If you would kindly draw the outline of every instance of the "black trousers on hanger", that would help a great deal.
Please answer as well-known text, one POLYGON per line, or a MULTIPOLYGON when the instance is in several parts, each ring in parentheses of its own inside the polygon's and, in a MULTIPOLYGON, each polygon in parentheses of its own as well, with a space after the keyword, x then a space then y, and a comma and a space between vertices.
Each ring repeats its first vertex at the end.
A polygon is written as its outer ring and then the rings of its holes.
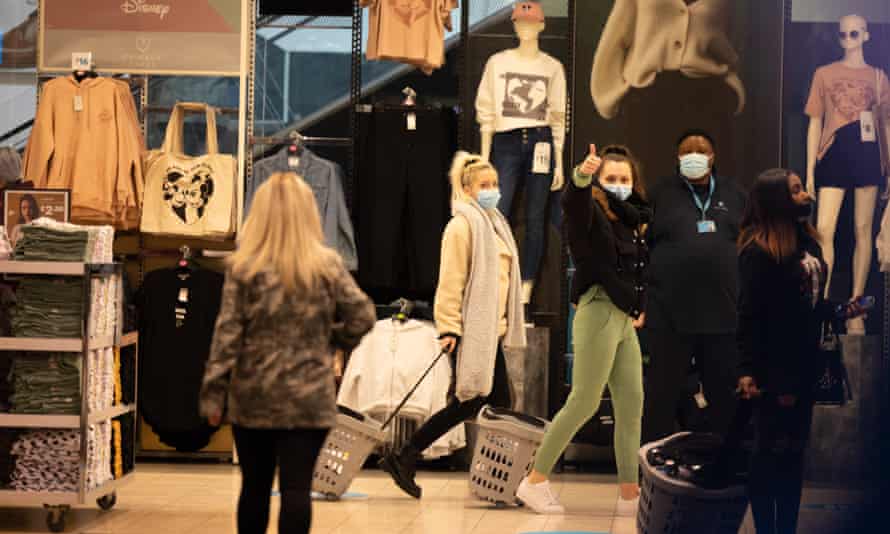
POLYGON ((437 284, 442 233, 450 217, 450 188, 448 182, 448 172, 456 141, 456 120, 453 111, 418 108, 410 112, 397 109, 376 109, 372 112, 359 114, 355 199, 356 241, 359 258, 359 284, 378 303, 400 297, 431 301, 437 284))
POLYGON ((737 343, 735 334, 699 335, 681 333, 667 328, 646 330, 651 361, 646 373, 643 427, 643 443, 649 443, 671 435, 675 432, 677 408, 686 389, 691 360, 693 355, 701 368, 704 393, 708 403, 707 414, 710 430, 724 436, 732 419, 736 404, 734 393, 737 380, 737 343))

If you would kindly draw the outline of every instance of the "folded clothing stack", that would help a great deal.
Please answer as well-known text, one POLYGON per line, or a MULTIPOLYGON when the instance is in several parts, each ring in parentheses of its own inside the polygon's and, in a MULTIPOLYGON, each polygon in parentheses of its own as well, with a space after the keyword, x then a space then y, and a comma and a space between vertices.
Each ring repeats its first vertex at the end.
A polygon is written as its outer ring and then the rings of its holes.
POLYGON ((137 348, 136 345, 120 348, 120 368, 119 377, 121 388, 121 392, 120 403, 126 405, 135 403, 136 399, 136 359, 135 357, 137 348))
POLYGON ((96 263, 111 263, 113 258, 114 229, 110 226, 85 226, 59 222, 49 218, 40 218, 22 227, 23 236, 15 246, 15 260, 44 261, 70 261, 96 263))
POLYGON ((113 430, 111 467, 116 479, 133 471, 135 463, 134 459, 135 447, 135 416, 131 412, 118 417, 113 420, 113 430))
POLYGON ((79 463, 80 441, 80 432, 76 430, 39 430, 25 432, 19 435, 11 447, 12 454, 16 456, 10 487, 15 490, 26 492, 73 492, 78 490, 80 472, 79 463))
POLYGON ((97 277, 91 280, 91 307, 90 334, 92 338, 104 336, 113 336, 116 331, 119 299, 118 290, 119 278, 115 276, 101 278, 97 277))
POLYGON ((13 314, 12 325, 13 335, 17 337, 28 337, 81 338, 83 291, 81 280, 77 278, 54 278, 24 277, 20 283, 16 293, 17 303, 13 314))
POLYGON ((87 483, 88 489, 93 489, 102 485, 113 479, 112 472, 112 430, 111 419, 89 426, 87 461, 87 483))
POLYGON ((84 262, 88 256, 89 233, 85 231, 77 232, 63 232, 52 229, 31 224, 22 226, 22 236, 15 245, 14 259, 18 261, 57 261, 84 262))
POLYGON ((9 487, 15 467, 16 456, 12 455, 11 451, 13 443, 16 441, 18 435, 17 431, 9 429, 0 429, 0 488, 5 488, 9 487))
POLYGON ((108 348, 89 351, 88 404, 91 413, 112 407, 114 402, 115 380, 114 373, 114 349, 108 348))
POLYGON ((13 391, 9 399, 12 413, 72 415, 80 413, 81 404, 80 395, 81 369, 81 360, 79 355, 63 354, 27 354, 14 357, 9 376, 13 391))
MULTIPOLYGON (((10 371, 12 367, 12 360, 10 352, 0 352, 0 413, 9 412, 9 402, 13 392, 10 371)), ((0 449, 0 454, 2 454, 2 449, 0 449)))

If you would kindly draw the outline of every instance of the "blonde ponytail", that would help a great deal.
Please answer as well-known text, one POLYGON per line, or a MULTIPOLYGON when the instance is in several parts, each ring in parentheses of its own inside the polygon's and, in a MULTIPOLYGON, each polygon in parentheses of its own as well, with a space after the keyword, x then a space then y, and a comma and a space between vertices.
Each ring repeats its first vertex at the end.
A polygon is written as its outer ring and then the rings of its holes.
POLYGON ((496 171, 492 165, 487 161, 483 159, 481 155, 469 153, 465 151, 458 151, 454 157, 449 174, 449 177, 452 190, 452 204, 456 202, 468 202, 472 200, 464 191, 465 186, 472 185, 475 175, 479 172, 485 170, 496 171))

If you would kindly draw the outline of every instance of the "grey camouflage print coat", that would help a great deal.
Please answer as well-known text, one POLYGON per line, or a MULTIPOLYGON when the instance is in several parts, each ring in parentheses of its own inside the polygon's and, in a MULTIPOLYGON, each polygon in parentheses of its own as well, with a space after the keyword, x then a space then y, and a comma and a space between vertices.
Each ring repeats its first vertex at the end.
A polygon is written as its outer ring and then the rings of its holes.
POLYGON ((275 274, 261 273, 247 284, 227 273, 223 290, 222 301, 200 396, 201 412, 205 417, 226 411, 228 422, 244 427, 268 429, 329 428, 335 424, 336 409, 333 352, 336 347, 350 352, 372 327, 376 318, 373 303, 358 287, 350 274, 339 263, 336 272, 310 295, 287 295, 275 274))

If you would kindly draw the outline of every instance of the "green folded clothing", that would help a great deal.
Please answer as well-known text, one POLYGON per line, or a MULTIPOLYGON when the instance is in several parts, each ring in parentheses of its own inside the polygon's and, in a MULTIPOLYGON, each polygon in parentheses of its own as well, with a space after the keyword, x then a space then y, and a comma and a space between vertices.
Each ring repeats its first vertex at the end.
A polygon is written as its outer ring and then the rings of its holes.
POLYGON ((26 225, 21 227, 23 234, 15 246, 14 259, 21 261, 65 261, 80 262, 87 261, 89 254, 89 233, 85 231, 61 231, 39 226, 26 225))

